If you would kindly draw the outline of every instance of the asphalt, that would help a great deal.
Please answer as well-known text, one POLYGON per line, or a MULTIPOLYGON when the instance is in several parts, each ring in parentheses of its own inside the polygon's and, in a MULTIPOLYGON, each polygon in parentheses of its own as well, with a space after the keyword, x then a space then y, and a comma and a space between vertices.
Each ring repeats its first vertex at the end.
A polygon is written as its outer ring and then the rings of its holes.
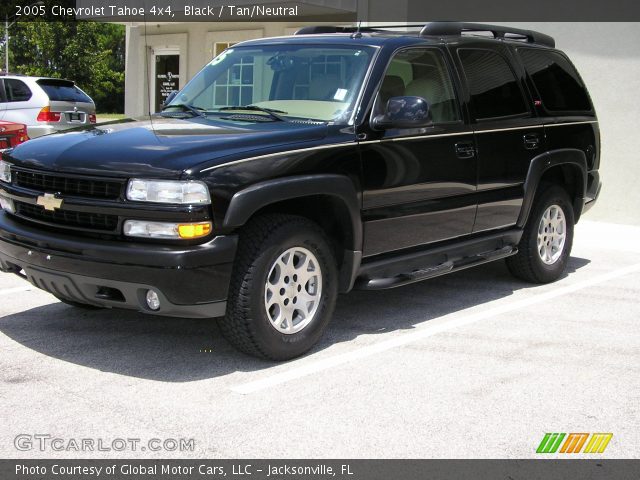
POLYGON ((533 286, 512 278, 501 261, 398 289, 380 292, 354 292, 340 298, 331 327, 317 348, 303 358, 280 364, 261 361, 239 354, 223 341, 213 321, 167 319, 119 311, 83 311, 65 305, 13 275, 0 276, 0 458, 134 458, 138 457, 225 458, 536 458, 535 450, 546 432, 605 432, 614 434, 602 458, 640 458, 640 227, 584 221, 579 225, 567 275, 554 284, 533 286), (193 439, 194 451, 131 451, 75 451, 73 441, 102 439, 104 447, 114 447, 114 439, 141 438, 141 448, 151 439, 193 439), (15 448, 16 435, 46 434, 61 440, 62 451, 39 450, 37 440, 29 451, 15 448))

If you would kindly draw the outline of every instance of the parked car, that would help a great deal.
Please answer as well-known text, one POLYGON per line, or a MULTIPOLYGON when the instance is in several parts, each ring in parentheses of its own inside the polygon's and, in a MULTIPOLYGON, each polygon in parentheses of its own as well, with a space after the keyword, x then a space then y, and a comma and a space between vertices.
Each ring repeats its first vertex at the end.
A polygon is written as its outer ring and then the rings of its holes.
POLYGON ((93 100, 72 81, 63 79, 10 75, 0 76, 0 119, 27 125, 29 137, 33 138, 71 128, 96 123, 95 106, 93 100))
POLYGON ((25 125, 17 123, 4 121, 0 120, 0 150, 14 147, 28 140, 27 129, 25 125))
POLYGON ((247 41, 233 46, 211 61, 155 117, 117 123, 36 139, 3 154, 0 170, 0 263, 3 271, 17 273, 72 306, 122 308, 175 317, 218 317, 223 335, 242 352, 271 359, 287 359, 306 353, 319 339, 332 317, 337 295, 356 288, 372 290, 398 287, 505 257, 512 274, 533 283, 553 282, 564 274, 571 250, 575 223, 593 205, 600 191, 600 137, 597 116, 582 79, 551 37, 537 32, 497 26, 447 22, 427 24, 421 31, 400 33, 373 28, 311 27, 291 37, 247 41))

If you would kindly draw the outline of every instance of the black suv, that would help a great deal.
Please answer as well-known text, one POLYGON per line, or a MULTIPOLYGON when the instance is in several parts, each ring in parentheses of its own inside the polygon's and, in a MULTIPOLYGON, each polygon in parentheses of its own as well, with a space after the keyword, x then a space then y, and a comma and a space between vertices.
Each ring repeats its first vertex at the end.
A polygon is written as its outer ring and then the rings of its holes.
POLYGON ((562 276, 572 247, 574 224, 595 201, 600 190, 598 121, 585 86, 566 55, 554 48, 554 39, 536 32, 479 24, 436 22, 400 33, 380 28, 306 27, 293 36, 249 41, 232 46, 205 66, 182 90, 171 95, 162 112, 143 119, 104 124, 33 140, 3 153, 0 168, 0 262, 3 271, 19 274, 64 302, 80 307, 133 309, 146 313, 178 317, 218 318, 223 335, 242 352, 272 359, 288 359, 304 353, 317 342, 330 320, 338 292, 392 288, 502 258, 516 276, 531 282, 550 282, 562 276))

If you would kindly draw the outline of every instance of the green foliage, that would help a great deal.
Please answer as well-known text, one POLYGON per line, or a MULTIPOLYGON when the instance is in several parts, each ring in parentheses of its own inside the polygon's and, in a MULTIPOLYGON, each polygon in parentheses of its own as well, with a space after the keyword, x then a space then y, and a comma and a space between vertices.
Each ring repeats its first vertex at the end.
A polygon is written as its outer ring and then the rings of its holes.
POLYGON ((125 26, 98 22, 74 21, 60 22, 36 21, 15 23, 10 30, 10 72, 34 76, 46 76, 74 80, 76 84, 91 96, 99 112, 123 112, 124 104, 125 26))

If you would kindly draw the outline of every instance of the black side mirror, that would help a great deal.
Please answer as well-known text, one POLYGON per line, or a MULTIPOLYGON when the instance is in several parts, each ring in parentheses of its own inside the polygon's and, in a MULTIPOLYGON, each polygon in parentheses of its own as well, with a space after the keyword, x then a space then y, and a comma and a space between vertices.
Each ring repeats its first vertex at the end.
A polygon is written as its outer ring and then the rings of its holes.
POLYGON ((163 103, 163 107, 167 106, 176 96, 178 94, 178 90, 172 90, 163 103))
POLYGON ((424 98, 415 96, 401 96, 390 98, 387 103, 386 108, 384 113, 376 116, 372 119, 371 127, 376 130, 382 130, 394 128, 402 129, 411 128, 424 128, 432 125, 432 119, 429 104, 424 98))

